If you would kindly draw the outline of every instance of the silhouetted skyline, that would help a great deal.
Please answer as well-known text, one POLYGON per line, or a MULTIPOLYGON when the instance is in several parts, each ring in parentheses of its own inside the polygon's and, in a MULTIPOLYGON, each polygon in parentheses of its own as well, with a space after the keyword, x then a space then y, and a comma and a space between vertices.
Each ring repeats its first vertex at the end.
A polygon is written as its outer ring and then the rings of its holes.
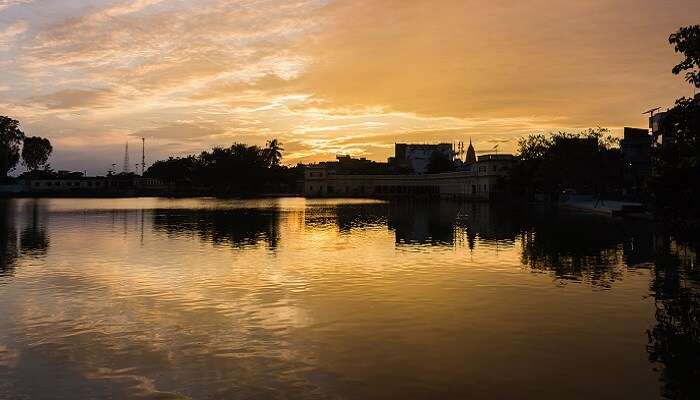
MULTIPOLYGON (((0 106, 6 114, 22 121, 26 134, 48 137, 56 149, 52 163, 59 168, 104 174, 112 163, 121 163, 125 140, 148 139, 150 160, 186 154, 235 141, 261 145, 272 136, 286 144, 285 163, 331 159, 337 152, 385 160, 394 142, 453 141, 472 137, 485 148, 499 143, 504 152, 513 152, 517 137, 531 132, 606 126, 619 135, 623 126, 647 126, 643 111, 654 106, 669 107, 677 97, 692 95, 692 89, 669 71, 678 59, 666 38, 680 26, 697 23, 700 4, 690 0, 671 1, 511 2, 441 1, 306 1, 290 2, 118 0, 42 2, 37 0, 8 0, 0 3, 0 62, 4 72, 0 79, 0 106)), ((132 146, 132 159, 139 159, 137 146, 132 146)))

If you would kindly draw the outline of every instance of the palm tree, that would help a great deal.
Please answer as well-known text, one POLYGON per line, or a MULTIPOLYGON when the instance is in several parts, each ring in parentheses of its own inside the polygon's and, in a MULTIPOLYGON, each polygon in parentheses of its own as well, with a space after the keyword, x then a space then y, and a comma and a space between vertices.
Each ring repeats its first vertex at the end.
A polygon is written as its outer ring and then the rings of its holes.
POLYGON ((266 146, 264 153, 266 161, 269 166, 278 166, 282 159, 282 151, 284 150, 281 143, 277 139, 274 139, 267 141, 266 146))

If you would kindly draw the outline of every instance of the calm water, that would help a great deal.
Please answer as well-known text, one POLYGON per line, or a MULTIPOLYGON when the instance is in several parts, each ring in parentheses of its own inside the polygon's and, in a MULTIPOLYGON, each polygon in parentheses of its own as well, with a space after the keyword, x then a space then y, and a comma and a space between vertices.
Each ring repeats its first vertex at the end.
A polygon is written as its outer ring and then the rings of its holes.
POLYGON ((250 201, 137 199, 103 200, 76 199, 28 200, 0 202, 0 399, 152 398, 157 399, 433 399, 466 398, 613 399, 698 398, 700 381, 700 288, 694 251, 658 236, 646 222, 626 223, 604 219, 456 203, 392 204, 369 201, 283 199, 250 201))

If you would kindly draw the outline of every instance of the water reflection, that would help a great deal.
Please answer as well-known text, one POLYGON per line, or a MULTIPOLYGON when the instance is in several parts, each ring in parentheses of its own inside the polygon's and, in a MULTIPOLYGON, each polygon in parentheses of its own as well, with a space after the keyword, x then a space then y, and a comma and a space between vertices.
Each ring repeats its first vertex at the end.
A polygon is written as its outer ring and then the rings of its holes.
POLYGON ((655 314, 656 324, 648 331, 649 341, 648 349, 649 359, 660 367, 662 387, 661 392, 664 397, 672 399, 695 399, 700 398, 700 337, 700 272, 697 267, 697 259, 698 249, 665 241, 660 247, 655 266, 651 287, 655 300, 656 310, 655 314))
POLYGON ((700 348, 700 288, 695 247, 684 246, 657 233, 651 223, 603 219, 542 210, 459 203, 402 203, 283 200, 276 201, 154 200, 136 199, 132 202, 34 200, 0 202, 0 398, 120 398, 490 398, 535 397, 539 398, 698 397, 700 348))
POLYGON ((23 254, 34 256, 40 256, 45 255, 49 247, 49 238, 45 224, 46 212, 39 201, 34 201, 28 205, 30 215, 26 220, 26 226, 23 227, 20 236, 20 247, 23 254))
POLYGON ((423 202, 409 203, 394 203, 389 207, 388 227, 396 232, 396 244, 417 244, 450 245, 462 244, 466 241, 469 248, 473 250, 478 239, 486 245, 502 244, 512 245, 520 232, 523 223, 522 219, 524 210, 491 206, 485 203, 468 203, 450 202, 428 203, 423 202))
POLYGON ((195 234, 202 240, 211 242, 218 245, 227 245, 235 247, 255 245, 263 241, 270 249, 274 250, 280 238, 279 225, 279 210, 273 209, 227 209, 223 210, 211 209, 181 210, 165 209, 154 210, 153 217, 153 226, 156 231, 163 231, 173 236, 177 236, 185 234, 195 234))
POLYGON ((12 276, 14 272, 15 263, 19 253, 17 242, 17 233, 14 218, 14 209, 11 201, 4 200, 0 200, 0 284, 2 281, 3 277, 12 276))
POLYGON ((645 221, 621 221, 600 217, 551 212, 546 212, 538 218, 531 219, 529 224, 522 233, 522 263, 537 271, 552 271, 557 279, 565 280, 584 280, 601 287, 609 287, 615 281, 623 276, 625 270, 637 267, 643 267, 652 260, 653 248, 653 226, 645 221))

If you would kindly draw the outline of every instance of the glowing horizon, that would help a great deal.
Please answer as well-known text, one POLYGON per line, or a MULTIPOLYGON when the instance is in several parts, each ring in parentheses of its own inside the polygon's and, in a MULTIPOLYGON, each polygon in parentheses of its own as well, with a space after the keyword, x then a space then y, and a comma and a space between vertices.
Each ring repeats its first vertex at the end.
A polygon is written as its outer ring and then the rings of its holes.
POLYGON ((523 4, 506 1, 483 2, 447 0, 442 2, 379 0, 336 1, 330 0, 198 0, 98 0, 86 1, 0 0, 0 113, 21 120, 24 133, 48 137, 56 150, 50 162, 54 168, 104 173, 112 163, 120 164, 125 141, 131 140, 134 160, 141 136, 147 138, 148 162, 239 142, 262 145, 267 139, 278 138, 285 146, 285 164, 332 159, 339 152, 382 161, 393 152, 393 142, 467 142, 471 136, 479 152, 499 145, 499 151, 514 151, 517 138, 528 133, 603 126, 618 131, 624 126, 647 127, 644 111, 654 106, 669 107, 676 98, 693 94, 692 87, 669 71, 679 58, 666 40, 678 27, 698 22, 700 3, 687 0, 666 2, 619 0, 578 3, 537 0, 523 4))

